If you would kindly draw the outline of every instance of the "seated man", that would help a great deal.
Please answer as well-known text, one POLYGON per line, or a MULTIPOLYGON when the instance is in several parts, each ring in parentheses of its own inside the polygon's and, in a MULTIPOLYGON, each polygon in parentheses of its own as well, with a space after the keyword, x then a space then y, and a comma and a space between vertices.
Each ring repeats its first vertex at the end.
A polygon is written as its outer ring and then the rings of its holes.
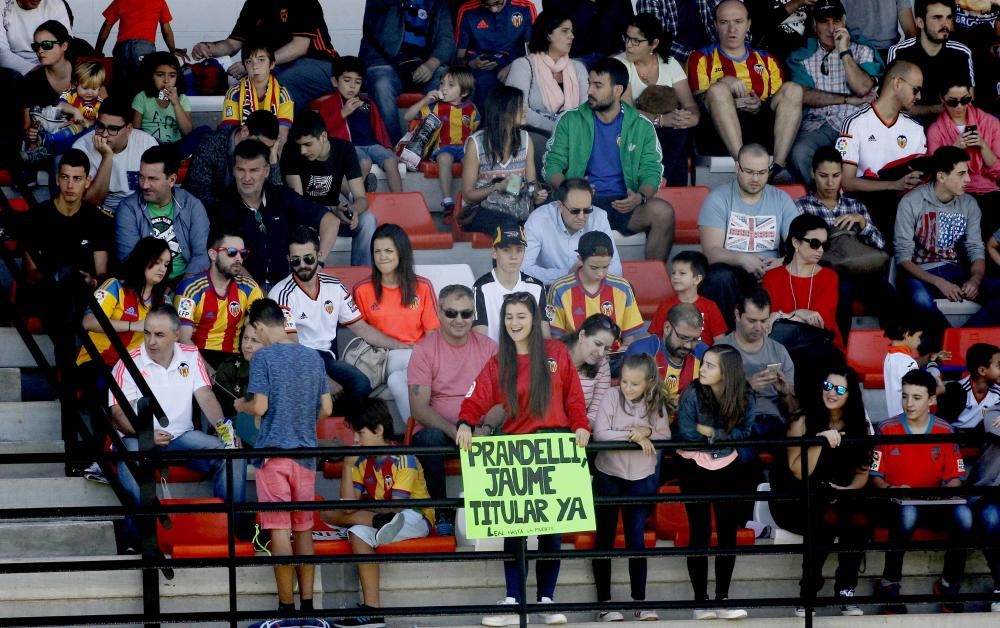
MULTIPOLYGON (((361 501, 423 499, 429 498, 424 472, 418 459, 412 454, 391 455, 345 456, 340 487, 340 499, 361 501)), ((322 511, 321 516, 326 523, 347 528, 353 554, 375 554, 378 547, 400 541, 428 536, 434 525, 435 511, 431 508, 382 508, 322 511)), ((382 400, 369 400, 354 407, 346 418, 355 436, 356 445, 385 448, 393 439, 393 417, 382 400)), ((368 626, 384 626, 384 618, 371 616, 380 608, 379 563, 357 563, 363 601, 358 606, 363 616, 336 621, 332 624, 339 628, 350 628, 368 626)))
POLYGON ((129 103, 110 96, 103 101, 93 133, 87 133, 74 142, 73 147, 83 151, 90 161, 91 184, 84 195, 84 201, 104 208, 113 214, 121 200, 136 190, 141 156, 150 148, 159 144, 154 137, 139 129, 133 129, 131 125, 132 111, 129 103))
MULTIPOLYGON (((178 344, 180 321, 173 307, 159 303, 151 309, 144 320, 144 343, 129 354, 146 376, 145 380, 169 421, 163 428, 153 419, 154 444, 165 451, 236 448, 231 420, 224 417, 220 406, 212 390, 212 383, 196 348, 178 344), (218 438, 194 429, 192 398, 196 399, 201 410, 215 428, 218 438)), ((225 499, 227 495, 226 465, 224 460, 203 458, 170 464, 178 464, 212 476, 215 496, 225 499)), ((139 441, 134 427, 120 407, 113 393, 108 393, 112 419, 116 428, 124 435, 123 442, 128 451, 139 451, 139 441)), ((143 395, 121 360, 113 368, 114 379, 135 411, 143 395)), ((233 502, 244 502, 246 487, 246 460, 233 459, 233 502)), ((126 463, 121 461, 118 465, 118 476, 125 490, 137 505, 140 495, 139 485, 126 463)), ((127 517, 125 545, 136 548, 140 533, 131 517, 127 517)))
MULTIPOLYGON (((967 474, 958 443, 935 442, 916 444, 881 444, 874 450, 870 469, 871 485, 886 495, 884 518, 890 533, 890 543, 909 543, 917 526, 949 529, 956 542, 973 534, 973 516, 964 499, 957 503, 934 505, 907 503, 922 500, 907 497, 891 498, 893 488, 960 487, 967 474)), ((903 414, 879 422, 876 436, 898 436, 914 434, 953 434, 951 425, 931 414, 931 407, 936 404, 937 381, 928 373, 915 369, 903 376, 902 397, 903 414)), ((962 548, 946 550, 942 575, 933 585, 934 594, 941 599, 943 611, 959 611, 960 604, 952 601, 958 593, 965 566, 967 550, 962 548)), ((903 570, 904 550, 886 551, 881 582, 876 587, 875 595, 890 604, 899 596, 903 570)), ((890 605, 884 612, 906 613, 905 605, 890 605)))
POLYGON ((141 238, 150 235, 167 241, 171 254, 171 267, 167 278, 171 285, 183 276, 203 272, 210 264, 205 252, 208 244, 209 220, 204 207, 199 199, 186 191, 175 186, 180 163, 179 158, 171 147, 153 146, 142 154, 139 166, 138 191, 124 198, 119 205, 114 217, 118 260, 123 263, 141 238))
POLYGON ((264 296, 257 283, 246 272, 242 262, 249 254, 242 238, 230 228, 217 230, 211 239, 208 250, 209 268, 200 274, 187 278, 178 285, 174 301, 181 324, 179 339, 182 344, 197 347, 201 352, 202 357, 214 370, 225 359, 239 353, 239 341, 244 323, 244 316, 253 302, 264 296))
MULTIPOLYGON (((576 271, 555 281, 549 293, 546 314, 549 319, 552 336, 557 338, 579 329, 585 319, 592 314, 604 314, 617 323, 621 330, 622 344, 627 346, 637 339, 643 332, 643 321, 631 286, 625 278, 608 273, 613 248, 611 238, 605 233, 596 231, 585 234, 580 240, 578 251, 580 266, 576 271)), ((617 340, 614 347, 618 347, 617 340)))
MULTIPOLYGON (((503 324, 500 313, 503 301, 507 296, 516 292, 527 292, 533 294, 542 312, 547 301, 547 294, 544 286, 540 281, 523 270, 526 246, 525 232, 514 224, 506 227, 498 227, 492 250, 494 265, 493 270, 479 277, 474 284, 475 302, 475 318, 472 324, 473 330, 485 335, 497 343, 503 324)), ((543 316, 541 323, 543 336, 550 337, 549 321, 543 316)))
POLYGON ((354 147, 347 141, 329 136, 322 118, 316 112, 309 110, 301 113, 292 128, 291 137, 292 146, 283 153, 282 167, 288 187, 310 200, 327 207, 340 222, 338 234, 352 237, 351 266, 371 266, 370 250, 372 235, 378 225, 373 213, 369 212, 362 174, 354 147), (341 189, 345 181, 352 197, 341 203, 341 189))
MULTIPOLYGON (((496 342, 483 334, 472 331, 473 300, 471 291, 463 285, 448 285, 439 292, 438 310, 441 326, 438 333, 425 336, 414 348, 407 370, 407 376, 411 416, 418 422, 412 444, 426 446, 444 446, 454 442, 461 404, 480 371, 497 350, 496 342)), ((423 467, 430 496, 435 499, 447 498, 444 456, 422 455, 417 457, 423 467)), ((437 533, 445 535, 454 534, 454 513, 452 509, 437 509, 437 533)), ((479 435, 492 433, 489 429, 479 435)))
POLYGON ((715 7, 715 23, 720 43, 693 52, 688 60, 688 78, 699 105, 710 115, 714 128, 726 151, 735 159, 744 143, 757 142, 773 146, 774 160, 769 171, 771 181, 783 173, 800 122, 803 90, 799 84, 784 82, 780 62, 765 52, 760 52, 746 45, 746 37, 750 27, 750 18, 746 7, 738 0, 725 0, 715 7))
POLYGON ((475 79, 474 102, 481 111, 485 100, 494 87, 505 80, 511 62, 524 54, 536 16, 535 4, 529 0, 469 0, 460 7, 457 15, 455 39, 457 43, 456 61, 467 64, 473 72, 475 79))
MULTIPOLYGON (((578 259, 576 251, 581 237, 590 231, 601 231, 613 238, 606 211, 592 204, 593 194, 590 182, 583 178, 576 177, 563 180, 556 190, 556 200, 532 211, 524 225, 527 247, 524 257, 524 272, 548 285, 560 277, 573 271, 578 259)), ((622 274, 621 259, 615 244, 610 269, 613 274, 622 274)))
POLYGON ((781 264, 779 248, 786 239, 790 223, 799 213, 791 199, 785 192, 767 184, 768 170, 768 154, 761 144, 749 144, 742 147, 737 155, 737 169, 735 181, 715 188, 706 199, 700 211, 698 221, 701 247, 711 266, 701 288, 701 293, 717 304, 730 330, 734 327, 733 312, 736 307, 739 295, 755 287, 767 271, 781 264))
POLYGON ((656 359, 660 373, 667 388, 676 399, 690 383, 699 377, 701 358, 708 346, 700 340, 704 323, 702 315, 693 304, 677 303, 667 313, 662 328, 662 340, 652 335, 632 343, 627 349, 625 357, 640 353, 650 354, 656 359))
POLYGON ((795 176, 809 187, 812 183, 811 160, 816 149, 834 144, 847 117, 874 98, 876 81, 885 67, 874 49, 867 45, 852 41, 845 24, 847 19, 841 0, 822 0, 813 7, 811 24, 816 36, 806 41, 805 45, 794 52, 787 59, 790 80, 803 87, 803 115, 799 131, 792 149, 789 166, 795 176))

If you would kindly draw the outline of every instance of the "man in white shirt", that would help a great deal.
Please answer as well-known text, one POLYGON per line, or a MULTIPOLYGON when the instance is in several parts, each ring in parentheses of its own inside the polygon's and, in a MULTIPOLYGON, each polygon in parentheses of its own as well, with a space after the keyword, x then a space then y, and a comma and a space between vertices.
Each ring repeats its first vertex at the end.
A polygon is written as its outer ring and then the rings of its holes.
POLYGON ((319 273, 319 236, 313 228, 302 225, 293 230, 289 243, 288 258, 293 273, 273 286, 268 295, 284 309, 286 316, 286 331, 300 344, 317 350, 324 362, 327 375, 344 391, 337 399, 348 405, 368 397, 372 391, 370 382, 365 374, 355 367, 337 359, 336 340, 338 325, 343 325, 373 346, 389 348, 402 348, 401 343, 387 336, 363 320, 350 293, 340 280, 329 274, 319 273))
MULTIPOLYGON (((548 285, 564 275, 572 273, 579 264, 578 247, 580 237, 591 231, 602 231, 614 240, 614 236, 605 210, 592 205, 592 189, 589 182, 582 178, 570 178, 563 181, 556 190, 556 201, 537 208, 530 214, 524 226, 527 245, 522 268, 525 273, 548 285)), ((618 275, 622 274, 621 258, 615 244, 609 272, 618 275)))

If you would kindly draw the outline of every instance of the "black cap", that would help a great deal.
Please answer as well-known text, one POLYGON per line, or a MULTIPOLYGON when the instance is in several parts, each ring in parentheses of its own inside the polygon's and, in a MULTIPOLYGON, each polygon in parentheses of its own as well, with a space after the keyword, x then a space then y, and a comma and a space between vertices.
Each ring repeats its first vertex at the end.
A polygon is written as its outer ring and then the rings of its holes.
POLYGON ((611 237, 605 233, 600 231, 591 231, 586 233, 580 238, 577 251, 581 259, 586 259, 595 255, 613 255, 613 243, 611 237))
POLYGON ((835 17, 839 18, 845 16, 846 12, 844 7, 840 0, 818 0, 813 7, 812 12, 814 19, 819 19, 827 17, 835 17))
POLYGON ((509 225, 507 226, 498 226, 493 243, 494 248, 504 248, 511 245, 517 245, 526 246, 526 238, 522 228, 517 225, 509 225))

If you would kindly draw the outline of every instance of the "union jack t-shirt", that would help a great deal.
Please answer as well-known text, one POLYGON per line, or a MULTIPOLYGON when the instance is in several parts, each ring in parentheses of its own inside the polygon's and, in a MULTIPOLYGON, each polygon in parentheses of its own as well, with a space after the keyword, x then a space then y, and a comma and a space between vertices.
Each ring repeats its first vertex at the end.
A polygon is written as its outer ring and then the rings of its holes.
POLYGON ((698 225, 720 229, 724 232, 724 246, 727 250, 743 253, 754 253, 767 257, 776 257, 781 242, 786 238, 791 221, 800 213, 791 199, 785 192, 768 185, 764 189, 759 200, 753 204, 748 204, 741 196, 735 181, 729 184, 717 187, 708 196, 700 211, 698 225))

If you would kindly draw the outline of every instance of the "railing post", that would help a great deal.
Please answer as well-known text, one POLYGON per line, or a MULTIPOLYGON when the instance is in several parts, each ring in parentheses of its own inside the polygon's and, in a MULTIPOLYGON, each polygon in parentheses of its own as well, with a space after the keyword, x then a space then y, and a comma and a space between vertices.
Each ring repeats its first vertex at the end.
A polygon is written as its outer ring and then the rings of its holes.
POLYGON ((235 558, 235 540, 236 528, 234 494, 233 458, 225 457, 226 485, 227 522, 228 530, 228 554, 230 561, 227 567, 228 575, 229 606, 230 614, 230 628, 237 628, 237 622, 234 616, 238 610, 235 558))
MULTIPOLYGON (((160 605, 159 580, 158 569, 142 568, 143 601, 144 616, 148 618, 159 616, 161 610, 160 605)), ((159 558, 160 554, 157 544, 156 516, 136 516, 135 521, 140 534, 141 551, 143 563, 159 558)), ((152 423, 153 413, 150 404, 144 398, 139 400, 137 413, 138 425, 135 426, 139 445, 139 451, 152 451, 155 447, 155 438, 152 423)), ((139 502, 140 507, 145 508, 158 504, 153 467, 148 461, 137 461, 136 467, 138 474, 136 478, 140 489, 139 502)), ((143 625, 147 628, 159 628, 159 622, 148 622, 143 625)))
POLYGON ((527 547, 527 537, 518 537, 515 550, 519 574, 518 590, 519 608, 520 628, 527 628, 528 623, 527 600, 527 582, 528 570, 527 547))
POLYGON ((815 592, 815 583, 812 576, 813 570, 813 523, 814 519, 812 499, 812 490, 809 479, 808 449, 805 443, 805 434, 800 438, 800 457, 802 481, 804 492, 804 504, 806 516, 805 527, 803 538, 803 582, 806 583, 805 590, 805 596, 802 602, 805 609, 805 628, 813 628, 813 619, 815 592))

